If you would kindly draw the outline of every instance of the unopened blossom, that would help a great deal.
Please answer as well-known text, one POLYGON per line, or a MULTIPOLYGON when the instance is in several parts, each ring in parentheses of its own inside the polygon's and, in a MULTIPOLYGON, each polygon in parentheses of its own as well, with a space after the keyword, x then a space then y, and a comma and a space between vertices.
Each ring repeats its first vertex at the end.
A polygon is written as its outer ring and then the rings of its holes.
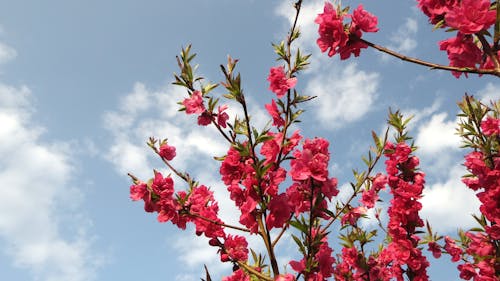
POLYGON ((293 77, 287 78, 282 65, 277 67, 273 67, 270 69, 270 73, 267 79, 270 83, 269 89, 276 94, 278 98, 282 98, 286 94, 288 90, 294 88, 297 82, 297 78, 293 77))

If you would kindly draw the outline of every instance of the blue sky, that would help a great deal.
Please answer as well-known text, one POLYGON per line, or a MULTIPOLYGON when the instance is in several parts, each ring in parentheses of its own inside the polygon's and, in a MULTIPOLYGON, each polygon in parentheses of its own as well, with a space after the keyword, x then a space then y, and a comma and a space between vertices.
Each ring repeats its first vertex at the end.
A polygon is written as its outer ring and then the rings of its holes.
MULTIPOLYGON (((183 46, 192 42, 201 75, 214 82, 222 80, 218 65, 225 62, 228 54, 238 59, 244 87, 257 125, 265 124, 267 117, 262 105, 272 98, 266 79, 270 67, 276 65, 271 44, 284 38, 292 16, 291 1, 220 0, 174 1, 55 1, 0 0, 0 216, 0 280, 78 281, 83 280, 199 280, 205 262, 217 277, 229 271, 230 265, 220 265, 214 252, 203 239, 196 240, 192 231, 180 232, 169 224, 157 224, 154 216, 143 212, 142 205, 129 200, 127 171, 146 179, 151 176, 153 168, 162 168, 145 144, 149 136, 168 137, 171 144, 178 147, 177 167, 187 170, 219 193, 223 218, 235 222, 232 207, 217 176, 218 166, 210 158, 224 153, 226 149, 214 130, 196 127, 193 119, 177 112, 177 101, 183 99, 184 91, 169 84, 176 69, 175 57, 183 46)), ((485 100, 499 98, 500 85, 495 78, 474 76, 458 80, 450 74, 404 63, 371 50, 363 50, 360 58, 343 61, 320 54, 314 43, 316 39, 315 15, 321 11, 323 1, 305 1, 300 23, 304 35, 299 44, 302 49, 313 54, 311 68, 298 78, 297 89, 308 95, 318 95, 318 99, 307 105, 300 129, 305 136, 323 136, 331 141, 332 163, 331 171, 344 189, 352 178, 350 170, 361 165, 360 158, 370 146, 370 131, 383 132, 388 107, 416 115, 410 129, 418 145, 423 171, 429 175, 423 213, 442 234, 454 234, 457 226, 470 227, 473 223, 468 215, 478 206, 477 202, 458 180, 462 173, 460 141, 454 134, 458 100, 467 92, 485 100)), ((366 1, 365 8, 378 16, 380 32, 366 36, 368 40, 391 47, 409 55, 446 64, 446 55, 438 50, 437 41, 448 37, 441 31, 434 31, 412 1, 366 1)), ((444 259, 431 268, 431 279, 458 280, 456 272, 444 259)), ((285 242, 281 257, 284 262, 293 252, 293 246, 285 242)), ((359 1, 348 1, 355 8, 359 1)))

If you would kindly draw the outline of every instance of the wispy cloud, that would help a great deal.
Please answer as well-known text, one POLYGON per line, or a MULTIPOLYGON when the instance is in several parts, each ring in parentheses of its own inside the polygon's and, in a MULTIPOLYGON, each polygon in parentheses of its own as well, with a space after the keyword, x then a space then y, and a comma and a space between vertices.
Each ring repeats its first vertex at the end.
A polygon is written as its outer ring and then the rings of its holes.
POLYGON ((418 43, 415 37, 418 31, 418 25, 416 20, 412 18, 406 18, 406 22, 402 25, 391 35, 390 40, 391 44, 387 47, 401 53, 408 54, 414 51, 418 47, 418 43))
POLYGON ((78 213, 78 207, 82 197, 79 190, 72 186, 74 171, 72 156, 65 142, 41 142, 40 135, 47 130, 40 126, 34 125, 31 115, 34 110, 31 103, 31 91, 26 87, 16 87, 0 84, 0 141, 0 168, 0 182, 2 182, 2 196, 0 196, 0 239, 4 240, 7 246, 4 253, 11 257, 14 265, 32 272, 35 280, 65 280, 76 281, 93 279, 99 258, 92 250, 93 237, 87 233, 90 221, 78 213), (69 238, 67 233, 73 234, 69 238))
POLYGON ((0 64, 6 63, 7 62, 13 59, 17 56, 17 53, 15 49, 9 46, 4 43, 0 42, 0 64))

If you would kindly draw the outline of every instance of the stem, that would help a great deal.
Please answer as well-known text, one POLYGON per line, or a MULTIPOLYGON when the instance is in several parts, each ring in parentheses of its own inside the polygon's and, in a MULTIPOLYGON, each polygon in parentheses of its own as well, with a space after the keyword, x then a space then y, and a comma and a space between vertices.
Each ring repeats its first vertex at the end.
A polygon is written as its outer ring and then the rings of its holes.
POLYGON ((259 233, 263 240, 269 255, 269 258, 271 263, 271 267, 273 271, 274 276, 278 276, 279 274, 279 269, 274 252, 273 245, 269 242, 271 241, 269 232, 263 222, 262 218, 262 214, 259 214, 258 218, 258 222, 260 231, 259 233))
POLYGON ((481 43, 484 53, 489 57, 494 64, 496 70, 499 70, 500 68, 500 64, 498 60, 497 56, 490 46, 483 34, 476 33, 477 38, 478 38, 481 43))
POLYGON ((183 174, 178 171, 170 164, 168 160, 164 159, 159 153, 159 151, 157 147, 155 146, 151 146, 151 147, 157 155, 159 155, 162 160, 169 168, 172 171, 179 177, 189 184, 191 183, 191 178, 190 180, 189 176, 183 174))
POLYGON ((244 232, 250 232, 250 230, 243 228, 218 222, 208 218, 202 216, 198 214, 190 213, 188 211, 188 215, 191 216, 198 218, 211 223, 228 228, 229 228, 237 230, 244 232))
POLYGON ((227 141, 232 144, 234 143, 222 129, 220 125, 214 120, 212 120, 212 122, 218 130, 227 141))
POLYGON ((394 51, 389 49, 373 43, 365 40, 361 38, 358 38, 360 41, 377 50, 395 57, 405 61, 429 67, 432 69, 438 69, 450 71, 461 72, 466 73, 487 74, 496 76, 500 78, 500 71, 497 69, 481 69, 464 67, 464 68, 449 66, 438 64, 433 63, 415 58, 406 56, 394 51))
POLYGON ((293 217, 293 213, 292 213, 287 221, 285 225, 282 229, 278 235, 274 240, 272 243, 272 244, 273 249, 279 240, 280 240, 282 236, 288 228, 290 224, 290 222, 293 217))
POLYGON ((260 272, 251 267, 246 264, 239 261, 237 261, 238 266, 239 266, 243 268, 259 278, 259 280, 272 281, 273 281, 273 279, 269 277, 264 275, 260 272))
POLYGON ((363 184, 368 179, 376 164, 377 164, 381 157, 383 153, 385 145, 387 141, 389 129, 388 127, 387 129, 384 136, 384 142, 382 148, 378 151, 374 160, 369 167, 368 166, 367 172, 363 179, 356 184, 358 185, 355 185, 354 192, 348 200, 343 206, 340 210, 338 210, 334 217, 333 216, 322 230, 322 232, 325 232, 342 213, 347 207, 353 199, 357 196, 357 192, 363 184))

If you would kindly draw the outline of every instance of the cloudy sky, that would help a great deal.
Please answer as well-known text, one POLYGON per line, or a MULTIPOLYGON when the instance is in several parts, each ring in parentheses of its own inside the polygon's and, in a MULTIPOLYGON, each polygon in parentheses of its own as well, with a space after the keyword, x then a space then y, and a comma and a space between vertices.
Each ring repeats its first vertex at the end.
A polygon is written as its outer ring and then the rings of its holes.
MULTIPOLYGON (((284 39, 292 14, 292 1, 219 0, 147 1, 50 0, 46 1, 0 0, 0 209, 0 280, 76 281, 91 280, 199 280, 203 273, 202 265, 207 264, 217 277, 231 268, 220 265, 214 252, 203 239, 195 240, 192 230, 182 233, 169 224, 157 224, 154 215, 144 213, 141 204, 131 202, 128 196, 130 182, 125 173, 132 172, 144 179, 151 176, 153 168, 164 169, 145 144, 149 136, 168 137, 171 144, 178 147, 178 157, 173 163, 182 170, 186 170, 217 191, 224 220, 236 221, 217 175, 218 166, 210 157, 226 152, 222 140, 213 130, 195 126, 192 118, 176 112, 185 92, 171 85, 172 73, 177 71, 175 58, 181 47, 191 43, 197 54, 198 72, 210 81, 218 82, 222 80, 218 65, 225 62, 228 54, 238 59, 244 86, 257 127, 267 122, 263 105, 272 98, 266 79, 270 67, 276 64, 271 44, 284 39)), ((313 18, 321 11, 323 1, 306 1, 299 23, 304 34, 299 47, 313 55, 311 68, 298 78, 297 89, 306 95, 315 95, 319 98, 307 105, 300 129, 305 136, 324 136, 331 141, 332 172, 344 186, 352 179, 351 168, 362 166, 360 158, 369 148, 371 130, 383 132, 388 108, 400 109, 406 114, 415 116, 410 129, 420 149, 422 168, 428 175, 424 215, 441 234, 454 234, 458 227, 471 227, 473 223, 469 216, 477 207, 477 202, 458 180, 464 172, 461 162, 460 140, 454 135, 457 110, 456 103, 466 92, 486 100, 499 97, 500 84, 495 78, 471 76, 457 81, 451 74, 404 63, 371 50, 363 50, 360 58, 343 61, 320 54, 314 43, 317 37, 313 18)), ((396 1, 366 1, 365 8, 379 16, 379 32, 366 38, 412 56, 447 64, 445 54, 438 51, 437 41, 448 37, 441 31, 433 31, 412 0, 396 1)), ((445 256, 430 269, 432 279, 456 280, 457 275, 445 256)), ((285 263, 294 248, 285 243, 281 257, 285 263)), ((359 1, 342 1, 355 7, 359 1)))

